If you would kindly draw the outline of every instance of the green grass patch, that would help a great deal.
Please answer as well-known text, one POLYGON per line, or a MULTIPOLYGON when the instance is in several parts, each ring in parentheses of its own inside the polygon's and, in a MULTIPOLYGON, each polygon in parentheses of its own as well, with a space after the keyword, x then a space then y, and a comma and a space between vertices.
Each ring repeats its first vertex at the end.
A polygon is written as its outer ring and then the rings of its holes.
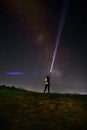
POLYGON ((4 89, 0 89, 0 130, 2 129, 15 130, 20 130, 18 129, 25 130, 49 130, 86 130, 87 128, 87 96, 82 95, 78 95, 72 94, 74 95, 66 94, 57 94, 53 93, 49 94, 46 93, 46 94, 34 92, 31 92, 14 88, 2 88, 4 89))

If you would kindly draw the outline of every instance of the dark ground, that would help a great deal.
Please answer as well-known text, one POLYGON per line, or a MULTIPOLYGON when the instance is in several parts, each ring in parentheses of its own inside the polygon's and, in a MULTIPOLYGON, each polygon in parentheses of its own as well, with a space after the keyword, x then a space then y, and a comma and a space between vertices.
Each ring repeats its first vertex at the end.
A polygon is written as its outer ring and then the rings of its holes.
POLYGON ((80 95, 72 94, 74 95, 66 94, 54 94, 56 93, 47 94, 32 92, 27 91, 14 88, 4 87, 0 87, 0 130, 4 129, 9 130, 52 130, 87 130, 87 95, 80 95))

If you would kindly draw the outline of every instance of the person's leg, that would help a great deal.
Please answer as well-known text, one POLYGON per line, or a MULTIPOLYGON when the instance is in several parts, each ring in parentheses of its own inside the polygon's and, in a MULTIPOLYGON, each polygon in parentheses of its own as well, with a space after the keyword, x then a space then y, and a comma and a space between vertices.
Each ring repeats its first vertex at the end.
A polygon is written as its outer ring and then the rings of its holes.
POLYGON ((45 85, 44 94, 46 90, 47 89, 47 85, 45 85))

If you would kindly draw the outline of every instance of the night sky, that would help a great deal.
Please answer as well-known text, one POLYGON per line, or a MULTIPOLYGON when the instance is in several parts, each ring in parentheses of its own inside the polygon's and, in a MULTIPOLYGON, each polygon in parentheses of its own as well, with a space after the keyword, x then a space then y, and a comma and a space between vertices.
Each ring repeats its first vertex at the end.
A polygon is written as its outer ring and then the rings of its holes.
MULTIPOLYGON (((42 92, 44 89, 44 79, 49 73, 50 69, 56 41, 58 29, 59 29, 61 16, 61 12, 64 3, 67 3, 67 0, 1 0, 0 3, 0 85, 6 85, 13 86, 30 90, 42 92)), ((65 18, 57 52, 51 76, 51 92, 64 93, 82 93, 87 94, 87 5, 85 0, 80 1, 78 0, 69 0, 68 4, 65 18)))

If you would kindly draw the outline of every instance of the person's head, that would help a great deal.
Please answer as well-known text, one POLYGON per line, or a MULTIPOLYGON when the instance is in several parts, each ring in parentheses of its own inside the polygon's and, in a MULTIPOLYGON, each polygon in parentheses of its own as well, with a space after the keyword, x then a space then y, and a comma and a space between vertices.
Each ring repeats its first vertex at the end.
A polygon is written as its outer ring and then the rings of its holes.
POLYGON ((49 79, 50 78, 47 74, 47 78, 49 79))

